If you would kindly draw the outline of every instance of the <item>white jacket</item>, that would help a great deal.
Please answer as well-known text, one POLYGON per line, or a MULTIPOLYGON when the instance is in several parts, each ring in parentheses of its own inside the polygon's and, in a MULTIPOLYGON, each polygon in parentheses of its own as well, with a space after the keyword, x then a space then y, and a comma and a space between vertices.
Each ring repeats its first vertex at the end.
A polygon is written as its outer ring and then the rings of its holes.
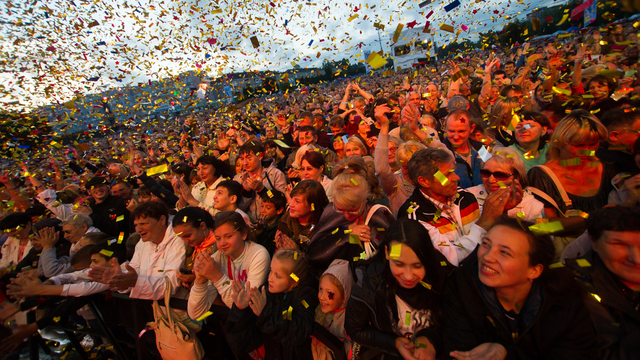
POLYGON ((88 268, 87 269, 59 275, 49 278, 55 285, 63 285, 63 289, 60 296, 69 296, 78 297, 92 295, 109 289, 108 285, 97 282, 92 282, 87 273, 92 269, 88 268))
MULTIPOLYGON (((129 264, 138 273, 138 278, 135 286, 129 289, 131 298, 157 300, 164 297, 165 283, 164 277, 168 276, 172 284, 172 296, 181 285, 177 279, 176 274, 183 265, 186 255, 186 251, 184 243, 180 238, 176 236, 170 224, 166 230, 165 235, 161 243, 157 245, 155 243, 139 241, 136 246, 133 257, 129 264)), ((123 273, 127 271, 123 263, 121 266, 123 273)))
POLYGON ((0 269, 2 269, 15 266, 28 254, 32 247, 30 239, 27 244, 21 257, 19 257, 19 253, 20 241, 16 238, 10 236, 2 246, 1 251, 2 257, 0 260, 0 269))
POLYGON ((262 246, 250 241, 246 241, 243 253, 237 258, 231 262, 231 267, 232 275, 229 274, 229 258, 220 251, 216 251, 212 256, 213 259, 221 268, 223 275, 215 284, 208 280, 206 284, 194 284, 191 290, 188 301, 188 314, 191 319, 196 319, 208 311, 218 294, 227 307, 231 308, 233 303, 231 296, 232 292, 231 283, 231 278, 245 282, 250 282, 251 287, 258 287, 266 281, 269 272, 270 264, 270 257, 268 251, 262 246))

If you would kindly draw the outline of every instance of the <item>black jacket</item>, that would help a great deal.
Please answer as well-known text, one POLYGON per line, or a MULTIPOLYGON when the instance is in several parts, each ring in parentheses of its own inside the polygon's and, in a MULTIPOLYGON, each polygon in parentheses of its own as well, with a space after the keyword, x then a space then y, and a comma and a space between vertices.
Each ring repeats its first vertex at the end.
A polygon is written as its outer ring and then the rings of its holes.
POLYGON ((272 294, 267 290, 267 303, 260 316, 257 318, 250 307, 241 310, 233 305, 226 324, 227 338, 230 347, 239 357, 259 348, 262 344, 265 346, 265 360, 305 360, 314 358, 311 351, 311 336, 315 321, 315 310, 319 303, 317 293, 317 288, 315 280, 310 277, 291 291, 285 294, 272 294), (285 319, 283 313, 291 307, 291 320, 285 319))
POLYGON ((456 350, 468 351, 483 343, 491 342, 503 344, 507 351, 507 359, 597 359, 596 336, 580 291, 572 291, 571 276, 548 276, 546 280, 539 279, 535 280, 530 294, 520 312, 520 319, 517 331, 512 333, 503 309, 497 298, 493 289, 483 285, 478 278, 478 264, 477 255, 475 251, 454 271, 445 287, 443 298, 443 307, 445 319, 444 334, 445 353, 456 350), (563 279, 569 282, 563 282, 564 289, 556 291, 552 290, 555 282, 563 279))
MULTIPOLYGON (((394 332, 397 324, 397 306, 394 295, 390 296, 390 292, 385 263, 376 262, 366 267, 360 267, 356 270, 357 278, 357 283, 353 286, 351 295, 348 301, 345 320, 345 330, 352 340, 364 347, 381 350, 387 354, 383 359, 401 359, 394 342, 400 336, 394 332)), ((429 309, 432 315, 429 327, 414 334, 415 337, 426 336, 435 347, 438 355, 442 349, 440 296, 433 291, 420 288, 422 289, 414 289, 423 293, 424 304, 439 304, 429 309)))
POLYGON ((130 213, 126 206, 124 199, 111 195, 110 195, 105 199, 106 200, 97 205, 94 199, 90 199, 90 206, 92 210, 92 214, 90 216, 93 221, 93 225, 101 231, 112 236, 118 236, 122 231, 124 234, 124 239, 127 239, 129 232, 129 217, 130 213))
POLYGON ((585 302, 591 314, 591 319, 598 335, 601 359, 618 360, 637 359, 640 355, 640 316, 638 295, 634 294, 610 273, 600 258, 592 249, 584 257, 592 266, 580 267, 574 258, 567 260, 566 265, 572 269, 577 280, 587 291, 585 302), (594 294, 600 298, 600 302, 596 301, 594 294))

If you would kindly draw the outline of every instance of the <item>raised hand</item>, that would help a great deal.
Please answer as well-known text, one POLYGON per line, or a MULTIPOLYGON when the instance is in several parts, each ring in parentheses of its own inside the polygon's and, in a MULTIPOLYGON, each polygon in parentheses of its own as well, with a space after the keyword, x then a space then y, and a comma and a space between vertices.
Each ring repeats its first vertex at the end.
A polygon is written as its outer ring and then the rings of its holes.
POLYGON ((250 299, 249 305, 253 311, 256 316, 260 316, 260 315, 266 304, 267 301, 265 288, 264 285, 260 291, 258 288, 252 288, 249 295, 250 299))
POLYGON ((231 296, 233 300, 235 305, 240 309, 246 309, 250 304, 250 297, 249 292, 245 289, 250 289, 250 283, 248 280, 246 283, 246 288, 241 282, 237 280, 232 280, 232 292, 231 296))

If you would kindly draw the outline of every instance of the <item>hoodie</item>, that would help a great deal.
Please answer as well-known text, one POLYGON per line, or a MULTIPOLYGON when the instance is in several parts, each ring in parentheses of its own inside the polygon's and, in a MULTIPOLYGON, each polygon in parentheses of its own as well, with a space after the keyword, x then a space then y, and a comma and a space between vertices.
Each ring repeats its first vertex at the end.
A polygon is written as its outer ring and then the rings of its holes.
MULTIPOLYGON (((319 305, 316 310, 315 321, 330 331, 335 336, 343 342, 345 350, 348 353, 351 347, 351 341, 344 328, 345 315, 345 311, 351 292, 354 280, 350 270, 349 261, 341 259, 336 259, 331 264, 327 270, 322 275, 333 275, 341 284, 344 292, 343 302, 339 308, 331 312, 326 314, 322 312, 319 305)), ((332 359, 333 357, 328 354, 328 349, 323 346, 318 346, 320 342, 313 341, 312 346, 312 350, 314 354, 314 359, 332 359), (328 356, 322 356, 323 354, 328 356)))

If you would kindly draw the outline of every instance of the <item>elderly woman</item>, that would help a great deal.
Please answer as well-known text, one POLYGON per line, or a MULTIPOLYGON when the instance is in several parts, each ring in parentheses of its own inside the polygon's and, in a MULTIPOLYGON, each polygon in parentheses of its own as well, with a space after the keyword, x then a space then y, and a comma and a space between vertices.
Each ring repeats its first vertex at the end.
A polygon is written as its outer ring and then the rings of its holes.
POLYGON ((601 141, 605 141, 608 136, 607 130, 595 116, 584 110, 574 110, 559 123, 552 134, 548 151, 549 160, 546 164, 533 167, 528 173, 529 184, 548 195, 548 199, 543 199, 545 206, 546 217, 551 218, 557 217, 569 210, 574 210, 579 213, 594 211, 607 205, 608 195, 612 189, 611 180, 615 175, 615 171, 612 166, 599 162, 595 155, 601 141))
POLYGON ((86 233, 96 232, 100 232, 100 230, 93 226, 93 222, 91 218, 87 215, 80 213, 69 216, 65 221, 64 220, 61 224, 64 237, 72 244, 70 251, 71 255, 77 250, 78 244, 82 236, 86 233))
POLYGON ((562 359, 597 359, 597 348, 596 335, 578 285, 564 268, 549 269, 554 257, 554 244, 548 235, 537 236, 529 230, 531 223, 507 217, 500 217, 483 238, 477 251, 465 260, 469 266, 458 267, 448 279, 443 295, 444 332, 443 336, 445 353, 455 359, 469 359, 488 358, 501 360, 509 358, 562 359))
POLYGON ((515 109, 521 107, 518 99, 514 97, 509 97, 511 98, 499 99, 493 106, 489 118, 489 125, 488 129, 490 134, 497 142, 503 146, 509 146, 515 143, 515 137, 513 132, 515 127, 509 129, 509 127, 512 122, 515 109))
POLYGON ((324 270, 336 257, 353 262, 361 260, 367 260, 377 252, 382 236, 380 229, 386 229, 395 220, 389 209, 382 205, 375 204, 368 200, 372 190, 367 178, 369 176, 367 167, 361 158, 353 157, 344 159, 334 168, 333 193, 334 203, 325 208, 309 244, 307 254, 316 268, 324 270))
POLYGON ((515 131, 516 143, 508 147, 515 150, 517 155, 524 164, 527 172, 534 166, 546 163, 547 159, 546 155, 549 145, 548 141, 549 137, 547 130, 551 128, 551 124, 547 117, 540 113, 529 111, 525 111, 521 113, 520 121, 516 126, 515 131))
POLYGON ((474 194, 478 202, 481 212, 486 198, 494 192, 507 187, 513 187, 512 197, 505 206, 505 214, 513 218, 518 217, 530 221, 535 221, 535 218, 544 218, 544 204, 539 201, 526 189, 527 182, 525 166, 520 159, 516 155, 516 151, 510 148, 495 147, 491 153, 491 157, 484 162, 480 174, 483 184, 465 189, 474 194))

